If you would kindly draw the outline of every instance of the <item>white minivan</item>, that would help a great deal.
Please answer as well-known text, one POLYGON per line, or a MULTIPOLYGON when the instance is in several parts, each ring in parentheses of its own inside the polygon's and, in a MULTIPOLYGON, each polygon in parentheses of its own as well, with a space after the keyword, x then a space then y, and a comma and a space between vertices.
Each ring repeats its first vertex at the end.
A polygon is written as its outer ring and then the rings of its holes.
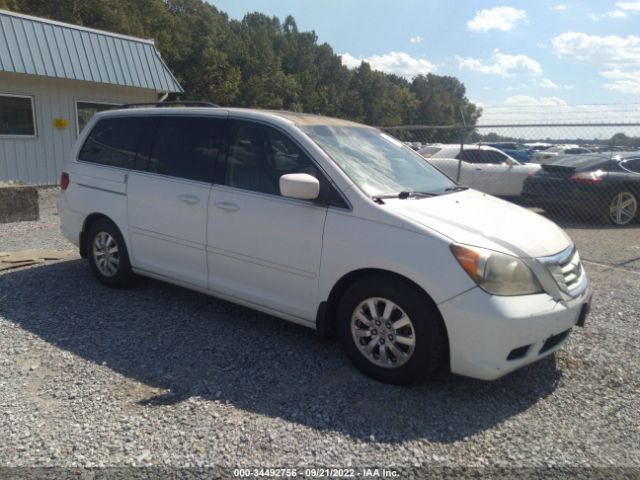
POLYGON ((587 280, 575 246, 563 230, 541 216, 507 202, 454 183, 403 143, 376 129, 348 121, 298 113, 227 108, 149 107, 116 110, 97 114, 82 133, 67 162, 61 180, 62 193, 58 203, 62 232, 76 245, 98 279, 107 286, 121 287, 140 274, 235 302, 314 329, 325 335, 336 334, 349 357, 365 373, 383 382, 406 383, 443 369, 479 379, 494 379, 552 353, 565 341, 574 325, 583 325, 591 303, 587 280))

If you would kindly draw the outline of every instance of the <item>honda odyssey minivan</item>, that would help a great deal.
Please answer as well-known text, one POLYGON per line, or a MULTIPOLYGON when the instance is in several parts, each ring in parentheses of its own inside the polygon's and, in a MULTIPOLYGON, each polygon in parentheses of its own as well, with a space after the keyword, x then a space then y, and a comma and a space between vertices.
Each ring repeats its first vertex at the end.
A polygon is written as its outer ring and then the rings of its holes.
POLYGON ((62 193, 58 203, 62 231, 79 249, 99 281, 110 287, 123 287, 139 274, 222 298, 317 330, 324 335, 336 335, 350 359, 365 373, 381 381, 400 384, 427 377, 444 368, 459 374, 490 381, 552 353, 567 339, 574 325, 583 325, 589 309, 590 297, 587 279, 574 244, 561 228, 535 213, 453 182, 398 140, 374 128, 339 119, 280 111, 194 107, 166 108, 148 107, 116 110, 97 114, 84 130, 69 157, 61 178, 62 193))

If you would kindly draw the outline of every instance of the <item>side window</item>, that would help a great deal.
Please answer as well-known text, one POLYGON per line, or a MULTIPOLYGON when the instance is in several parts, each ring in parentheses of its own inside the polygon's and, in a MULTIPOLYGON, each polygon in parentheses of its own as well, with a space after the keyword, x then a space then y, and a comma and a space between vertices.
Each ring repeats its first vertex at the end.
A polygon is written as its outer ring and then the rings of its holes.
POLYGON ((636 158, 638 159, 632 159, 622 162, 622 167, 627 170, 634 173, 640 173, 640 158, 636 158))
POLYGON ((146 121, 146 117, 122 117, 118 118, 108 118, 98 121, 87 138, 77 158, 81 161, 129 169, 133 167, 138 147, 139 136, 146 121))
POLYGON ((502 153, 497 151, 491 150, 481 150, 477 153, 479 153, 479 162, 485 164, 503 164, 506 160, 506 156, 502 153))
POLYGON ((226 130, 226 121, 221 119, 201 117, 168 116, 160 118, 153 146, 149 160, 148 172, 205 182, 212 182, 217 158, 220 153, 226 150, 227 139, 226 130))
POLYGON ((268 194, 279 195, 279 179, 282 175, 292 173, 307 173, 319 179, 322 183, 324 179, 319 170, 311 160, 286 136, 273 128, 247 122, 237 122, 229 152, 224 180, 225 185, 268 194))
POLYGON ((463 150, 456 158, 469 163, 478 163, 480 162, 479 157, 479 151, 475 149, 471 149, 473 150, 463 150))

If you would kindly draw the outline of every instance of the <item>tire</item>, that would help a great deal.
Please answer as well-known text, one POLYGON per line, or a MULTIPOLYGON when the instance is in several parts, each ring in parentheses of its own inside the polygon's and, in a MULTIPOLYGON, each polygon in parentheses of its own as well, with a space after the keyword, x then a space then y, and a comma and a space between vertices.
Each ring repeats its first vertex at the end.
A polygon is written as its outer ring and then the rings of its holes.
POLYGON ((618 226, 626 226, 638 220, 640 208, 638 197, 634 193, 627 191, 619 191, 612 196, 607 206, 605 214, 607 221, 611 224, 618 226))
POLYGON ((135 277, 132 271, 125 242, 117 226, 111 221, 105 218, 100 218, 91 224, 88 230, 86 250, 91 269, 96 278, 106 286, 119 288, 130 285, 135 277))
POLYGON ((448 344, 446 332, 438 310, 426 294, 410 283, 392 277, 377 276, 361 279, 348 287, 339 302, 337 312, 337 331, 339 340, 346 353, 355 365, 367 375, 381 382, 402 385, 411 383, 419 377, 426 378, 432 377, 444 362, 448 344), (371 304, 377 313, 371 316, 371 304))

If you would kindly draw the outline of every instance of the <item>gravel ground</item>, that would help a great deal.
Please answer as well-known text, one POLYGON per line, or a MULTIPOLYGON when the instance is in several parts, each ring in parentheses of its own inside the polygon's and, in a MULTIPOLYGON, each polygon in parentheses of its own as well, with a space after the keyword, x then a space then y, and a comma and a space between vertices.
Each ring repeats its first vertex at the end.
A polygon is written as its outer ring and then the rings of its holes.
MULTIPOLYGON (((492 383, 452 376, 407 387, 384 386, 357 373, 334 342, 319 340, 313 331, 219 300, 149 279, 128 290, 107 290, 93 279, 85 262, 77 258, 0 274, 0 466, 123 466, 127 465, 300 467, 305 466, 501 466, 640 467, 640 351, 637 340, 640 315, 640 275, 631 262, 620 267, 612 266, 638 256, 639 234, 579 229, 570 230, 585 257, 599 262, 586 265, 596 297, 586 329, 577 329, 566 344, 553 356, 492 383), (614 238, 625 239, 626 258, 598 251, 614 238)), ((29 248, 73 248, 58 234, 55 213, 48 205, 56 191, 43 192, 42 221, 0 226, 0 251, 29 248)))
POLYGON ((76 248, 64 238, 60 232, 57 212, 56 201, 60 191, 57 187, 39 189, 40 207, 40 220, 36 221, 0 224, 0 251, 16 251, 28 249, 51 249, 64 251, 76 248))

